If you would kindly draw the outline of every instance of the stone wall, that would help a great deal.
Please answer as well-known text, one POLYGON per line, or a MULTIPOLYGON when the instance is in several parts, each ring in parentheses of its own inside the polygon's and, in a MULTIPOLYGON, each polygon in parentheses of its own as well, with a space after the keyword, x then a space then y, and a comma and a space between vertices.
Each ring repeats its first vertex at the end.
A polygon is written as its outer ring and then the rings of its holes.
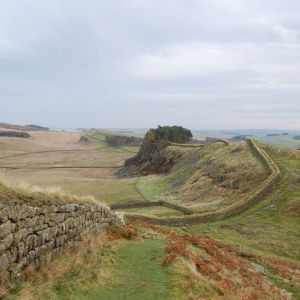
POLYGON ((157 201, 149 202, 151 201, 147 201, 143 202, 136 202, 124 204, 116 204, 110 205, 110 208, 113 210, 118 210, 136 208, 150 207, 161 206, 167 207, 169 208, 183 212, 184 214, 191 215, 195 213, 195 212, 187 208, 177 205, 163 201, 157 201))
POLYGON ((99 205, 81 204, 68 204, 63 206, 47 206, 35 207, 27 205, 5 206, 0 204, 0 272, 13 281, 17 282, 22 280, 22 271, 26 266, 31 265, 36 269, 51 261, 55 257, 62 253, 65 245, 67 241, 75 241, 79 240, 81 236, 88 233, 95 234, 100 231, 105 231, 111 222, 116 222, 123 226, 122 220, 118 219, 116 215, 107 208, 99 205))
POLYGON ((134 214, 125 214, 125 220, 140 220, 148 222, 154 224, 158 225, 171 226, 180 226, 188 224, 198 223, 203 222, 209 222, 221 220, 232 216, 244 211, 255 203, 257 202, 271 190, 276 182, 281 178, 281 173, 279 169, 266 152, 261 149, 260 148, 254 139, 248 139, 246 140, 253 153, 261 162, 270 174, 268 178, 264 181, 252 195, 229 207, 223 210, 218 211, 214 213, 204 214, 195 214, 191 216, 186 216, 166 219, 162 218, 149 217, 144 215, 134 214))

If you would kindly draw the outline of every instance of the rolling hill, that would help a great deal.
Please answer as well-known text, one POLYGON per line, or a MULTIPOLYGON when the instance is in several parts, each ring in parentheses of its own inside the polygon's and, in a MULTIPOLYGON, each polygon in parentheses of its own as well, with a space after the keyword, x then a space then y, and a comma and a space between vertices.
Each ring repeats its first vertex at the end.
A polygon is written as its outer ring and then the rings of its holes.
POLYGON ((41 202, 65 203, 69 196, 62 193, 54 193, 47 186, 60 186, 69 193, 81 195, 91 194, 98 201, 113 205, 128 205, 123 210, 128 219, 126 229, 111 227, 105 238, 93 238, 66 248, 65 255, 59 257, 37 272, 25 270, 28 281, 12 286, 6 293, 5 299, 32 299, 38 297, 44 299, 241 299, 300 299, 300 151, 257 143, 251 139, 236 143, 231 143, 221 140, 206 145, 170 144, 152 148, 147 155, 138 156, 137 160, 130 158, 139 152, 139 147, 110 147, 104 137, 116 134, 93 129, 84 133, 72 132, 30 132, 32 138, 23 140, 0 138, 0 160, 3 180, 11 185, 0 184, 0 197, 2 205, 14 202, 36 205, 41 202), (238 207, 244 208, 222 218, 197 221, 198 216, 222 214, 238 207), (32 185, 37 183, 45 189, 32 191, 20 189, 15 183, 26 180, 32 185), (152 225, 154 219, 156 223, 168 221, 177 226, 152 225), (245 207, 240 206, 259 194, 258 198, 245 207), (179 210, 178 206, 190 210, 192 215, 179 210), (169 206, 157 205, 166 202, 169 206), (130 162, 122 167, 125 160, 130 162), (82 135, 86 139, 80 141, 82 135))

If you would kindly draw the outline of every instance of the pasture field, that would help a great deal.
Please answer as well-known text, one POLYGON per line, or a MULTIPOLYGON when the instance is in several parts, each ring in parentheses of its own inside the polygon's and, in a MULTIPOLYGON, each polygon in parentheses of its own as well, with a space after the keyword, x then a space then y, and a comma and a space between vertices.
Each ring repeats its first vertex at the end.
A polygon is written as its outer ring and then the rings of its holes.
POLYGON ((6 182, 12 185, 17 185, 23 182, 42 187, 56 186, 61 187, 63 191, 80 196, 91 195, 100 201, 110 204, 117 202, 124 202, 140 201, 144 200, 140 193, 137 191, 135 183, 137 179, 130 179, 118 180, 112 175, 115 170, 123 165, 124 160, 135 154, 137 147, 128 147, 124 149, 110 147, 106 144, 105 139, 106 132, 91 130, 86 133, 87 141, 83 142, 79 141, 83 133, 79 132, 54 132, 34 131, 30 132, 31 137, 27 139, 2 137, 0 140, 0 177, 6 182))
POLYGON ((255 139, 261 143, 279 147, 282 147, 295 149, 300 148, 300 140, 296 140, 294 139, 294 135, 281 135, 277 136, 273 136, 259 137, 255 137, 255 139))

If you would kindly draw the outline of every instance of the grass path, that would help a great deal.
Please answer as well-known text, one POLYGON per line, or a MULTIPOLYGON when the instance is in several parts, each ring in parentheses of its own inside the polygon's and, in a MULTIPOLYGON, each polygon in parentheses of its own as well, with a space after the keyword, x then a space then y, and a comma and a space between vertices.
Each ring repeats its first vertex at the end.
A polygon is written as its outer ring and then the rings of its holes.
POLYGON ((113 284, 107 287, 102 287, 97 291, 89 296, 89 299, 97 299, 110 300, 108 299, 121 300, 129 299, 134 300, 154 300, 173 299, 171 294, 173 290, 169 283, 172 281, 172 277, 167 266, 162 266, 161 262, 166 244, 165 240, 156 240, 148 239, 141 243, 136 243, 126 242, 121 247, 117 248, 113 256, 117 259, 114 274, 113 284))

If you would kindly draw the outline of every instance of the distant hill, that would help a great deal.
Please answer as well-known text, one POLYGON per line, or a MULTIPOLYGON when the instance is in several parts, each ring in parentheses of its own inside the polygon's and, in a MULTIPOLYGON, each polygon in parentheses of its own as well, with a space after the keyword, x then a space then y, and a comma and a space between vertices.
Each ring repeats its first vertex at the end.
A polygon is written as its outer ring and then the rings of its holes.
POLYGON ((47 130, 48 132, 49 128, 47 127, 45 127, 37 125, 24 125, 27 127, 34 128, 40 130, 47 130))
POLYGON ((42 130, 36 127, 30 127, 18 125, 11 124, 0 122, 0 128, 3 128, 11 130, 28 131, 35 131, 42 130))

